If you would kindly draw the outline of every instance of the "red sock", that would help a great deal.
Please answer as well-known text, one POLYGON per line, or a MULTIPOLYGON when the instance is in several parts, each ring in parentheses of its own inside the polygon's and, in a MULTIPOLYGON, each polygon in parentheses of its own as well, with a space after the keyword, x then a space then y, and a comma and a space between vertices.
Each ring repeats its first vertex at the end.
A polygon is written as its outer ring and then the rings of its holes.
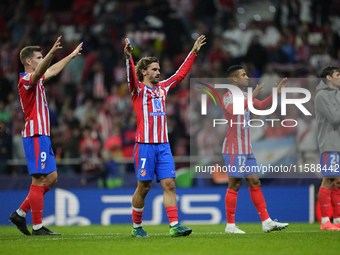
POLYGON ((32 215, 33 225, 35 225, 42 224, 42 220, 43 206, 44 201, 43 197, 44 191, 44 187, 32 184, 30 190, 28 197, 29 202, 30 204, 32 215))
POLYGON ((320 187, 319 192, 318 198, 320 207, 321 217, 329 217, 329 210, 331 202, 331 196, 330 198, 331 190, 325 189, 327 188, 320 187))
POLYGON ((340 189, 331 189, 330 198, 331 196, 331 202, 333 210, 333 219, 336 218, 340 218, 340 189))
POLYGON ((143 210, 141 211, 137 211, 133 209, 132 210, 132 219, 133 223, 140 224, 142 223, 143 210))
POLYGON ((270 218, 268 213, 267 210, 265 200, 260 186, 255 188, 249 188, 251 199, 259 214, 261 218, 261 221, 264 221, 270 218))
POLYGON ((178 221, 178 210, 177 206, 171 206, 166 208, 165 207, 166 211, 169 221, 170 224, 175 221, 179 222, 178 221))
POLYGON ((43 195, 45 195, 51 188, 49 186, 45 185, 44 187, 44 191, 43 195))
POLYGON ((237 196, 238 192, 230 189, 227 189, 227 192, 225 197, 226 215, 227 219, 227 223, 235 224, 235 216, 237 200, 237 196))
MULTIPOLYGON (((28 212, 30 209, 30 204, 28 199, 28 195, 20 207, 25 213, 29 213, 28 212)), ((45 185, 44 187, 44 191, 43 195, 45 195, 51 188, 49 186, 45 185)))
POLYGON ((29 193, 28 195, 23 202, 20 207, 20 209, 21 209, 26 213, 28 213, 29 209, 30 211, 30 206, 28 198, 29 197, 29 193))

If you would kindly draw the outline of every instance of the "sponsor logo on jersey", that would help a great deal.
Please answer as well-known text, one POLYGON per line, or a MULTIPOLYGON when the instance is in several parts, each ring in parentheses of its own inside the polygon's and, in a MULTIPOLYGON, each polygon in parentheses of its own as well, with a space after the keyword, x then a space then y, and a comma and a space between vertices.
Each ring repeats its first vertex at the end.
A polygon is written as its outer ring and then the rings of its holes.
POLYGON ((152 112, 148 115, 153 116, 164 116, 167 114, 164 112, 152 112))
POLYGON ((159 112, 162 110, 162 103, 160 98, 156 98, 152 100, 154 107, 158 113, 159 112))

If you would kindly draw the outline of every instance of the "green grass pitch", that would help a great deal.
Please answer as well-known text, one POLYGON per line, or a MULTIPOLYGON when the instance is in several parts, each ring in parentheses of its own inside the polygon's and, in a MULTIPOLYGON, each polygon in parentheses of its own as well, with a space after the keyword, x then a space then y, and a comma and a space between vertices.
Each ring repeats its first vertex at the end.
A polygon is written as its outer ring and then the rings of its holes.
POLYGON ((319 231, 319 224, 292 224, 285 230, 268 233, 262 233, 261 224, 237 224, 242 229, 248 233, 242 235, 224 234, 225 225, 196 225, 190 226, 194 232, 188 237, 173 238, 169 236, 169 225, 149 226, 143 226, 151 238, 134 238, 130 236, 132 225, 120 225, 102 226, 98 225, 82 227, 78 226, 59 227, 51 226, 50 230, 63 234, 55 237, 47 236, 25 236, 13 226, 0 226, 0 255, 13 255, 17 254, 24 255, 35 254, 57 255, 80 254, 94 254, 98 255, 107 254, 134 254, 138 255, 149 254, 191 254, 195 255, 200 254, 208 255, 223 254, 259 254, 263 255, 270 254, 319 254, 340 254, 340 231, 319 231))

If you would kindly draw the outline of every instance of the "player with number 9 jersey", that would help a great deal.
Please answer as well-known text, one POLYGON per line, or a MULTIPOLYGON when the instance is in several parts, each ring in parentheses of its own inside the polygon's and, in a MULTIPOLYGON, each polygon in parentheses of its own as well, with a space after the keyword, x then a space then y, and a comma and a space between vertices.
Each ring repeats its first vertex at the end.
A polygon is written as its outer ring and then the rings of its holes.
POLYGON ((50 64, 55 54, 61 48, 61 36, 59 36, 51 49, 43 59, 41 46, 27 46, 20 51, 20 59, 25 69, 25 73, 21 73, 18 85, 21 105, 25 116, 25 125, 22 132, 23 143, 29 174, 32 178, 32 182, 29 193, 24 201, 18 209, 10 215, 9 219, 24 235, 31 235, 30 231, 27 228, 25 216, 31 210, 33 225, 32 235, 60 235, 60 234, 51 231, 43 226, 42 219, 44 200, 44 195, 57 183, 57 169, 55 159, 50 140, 50 117, 43 82, 47 81, 55 76, 74 58, 79 55, 82 48, 82 43, 70 54, 50 67, 50 64))
POLYGON ((56 164, 54 155, 49 137, 50 135, 50 124, 49 111, 43 84, 45 78, 44 74, 35 85, 31 80, 32 73, 21 73, 18 86, 21 104, 25 117, 25 125, 22 132, 23 143, 24 147, 27 164, 30 175, 35 174, 47 174, 56 170, 56 164))

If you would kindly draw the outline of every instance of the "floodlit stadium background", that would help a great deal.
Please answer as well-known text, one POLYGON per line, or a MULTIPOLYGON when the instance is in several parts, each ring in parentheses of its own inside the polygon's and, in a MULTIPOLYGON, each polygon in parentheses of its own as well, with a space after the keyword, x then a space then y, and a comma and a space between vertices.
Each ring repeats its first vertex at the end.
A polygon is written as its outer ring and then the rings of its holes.
MULTIPOLYGON (((201 50, 187 78, 167 96, 167 110, 169 138, 177 169, 177 191, 179 198, 179 216, 182 221, 189 223, 215 224, 225 222, 224 196, 227 185, 227 178, 190 178, 190 147, 194 146, 199 150, 208 150, 204 142, 196 141, 197 136, 208 140, 211 133, 198 135, 204 127, 191 125, 197 116, 190 109, 190 78, 224 78, 227 67, 234 64, 242 64, 254 81, 254 85, 262 83, 268 84, 283 77, 304 79, 302 86, 313 92, 316 85, 315 81, 321 68, 326 65, 340 66, 340 5, 338 0, 318 1, 273 1, 219 0, 215 1, 197 0, 156 0, 140 1, 42 0, 16 1, 2 0, 0 4, 0 172, 0 198, 3 208, 0 212, 0 224, 8 224, 8 215, 19 206, 27 193, 31 181, 27 173, 20 132, 25 123, 17 92, 18 75, 23 69, 18 56, 20 49, 27 45, 41 45, 46 53, 59 35, 63 35, 63 49, 56 54, 54 61, 58 61, 70 52, 80 41, 84 42, 82 56, 76 58, 55 78, 45 84, 51 116, 51 140, 58 164, 59 182, 53 191, 45 197, 44 223, 56 225, 130 223, 131 199, 136 183, 132 161, 136 120, 126 83, 126 70, 123 50, 125 37, 131 38, 135 45, 134 60, 152 55, 160 59, 162 78, 167 78, 177 70, 200 34, 206 34, 207 43, 201 50), (110 162, 107 169, 102 168, 105 162, 110 162)), ((270 212, 283 221, 313 222, 315 218, 315 194, 321 181, 317 178, 266 178, 262 180, 263 190, 270 212), (277 196, 282 203, 277 203, 277 196)), ((290 162, 296 165, 318 163, 319 157, 316 139, 316 127, 314 119, 297 116, 301 119, 296 129, 268 128, 256 134, 256 138, 264 148, 270 148, 269 144, 277 143, 289 145, 290 162)), ((150 224, 167 223, 162 203, 162 189, 154 182, 154 188, 148 196, 144 220, 150 224)), ((238 221, 250 222, 259 221, 245 187, 239 191, 238 221)), ((264 155, 272 164, 279 164, 281 159, 273 160, 275 149, 264 155)), ((260 98, 265 98, 270 92, 271 86, 267 86, 260 98)), ((212 149, 220 150, 222 142, 212 149)))

